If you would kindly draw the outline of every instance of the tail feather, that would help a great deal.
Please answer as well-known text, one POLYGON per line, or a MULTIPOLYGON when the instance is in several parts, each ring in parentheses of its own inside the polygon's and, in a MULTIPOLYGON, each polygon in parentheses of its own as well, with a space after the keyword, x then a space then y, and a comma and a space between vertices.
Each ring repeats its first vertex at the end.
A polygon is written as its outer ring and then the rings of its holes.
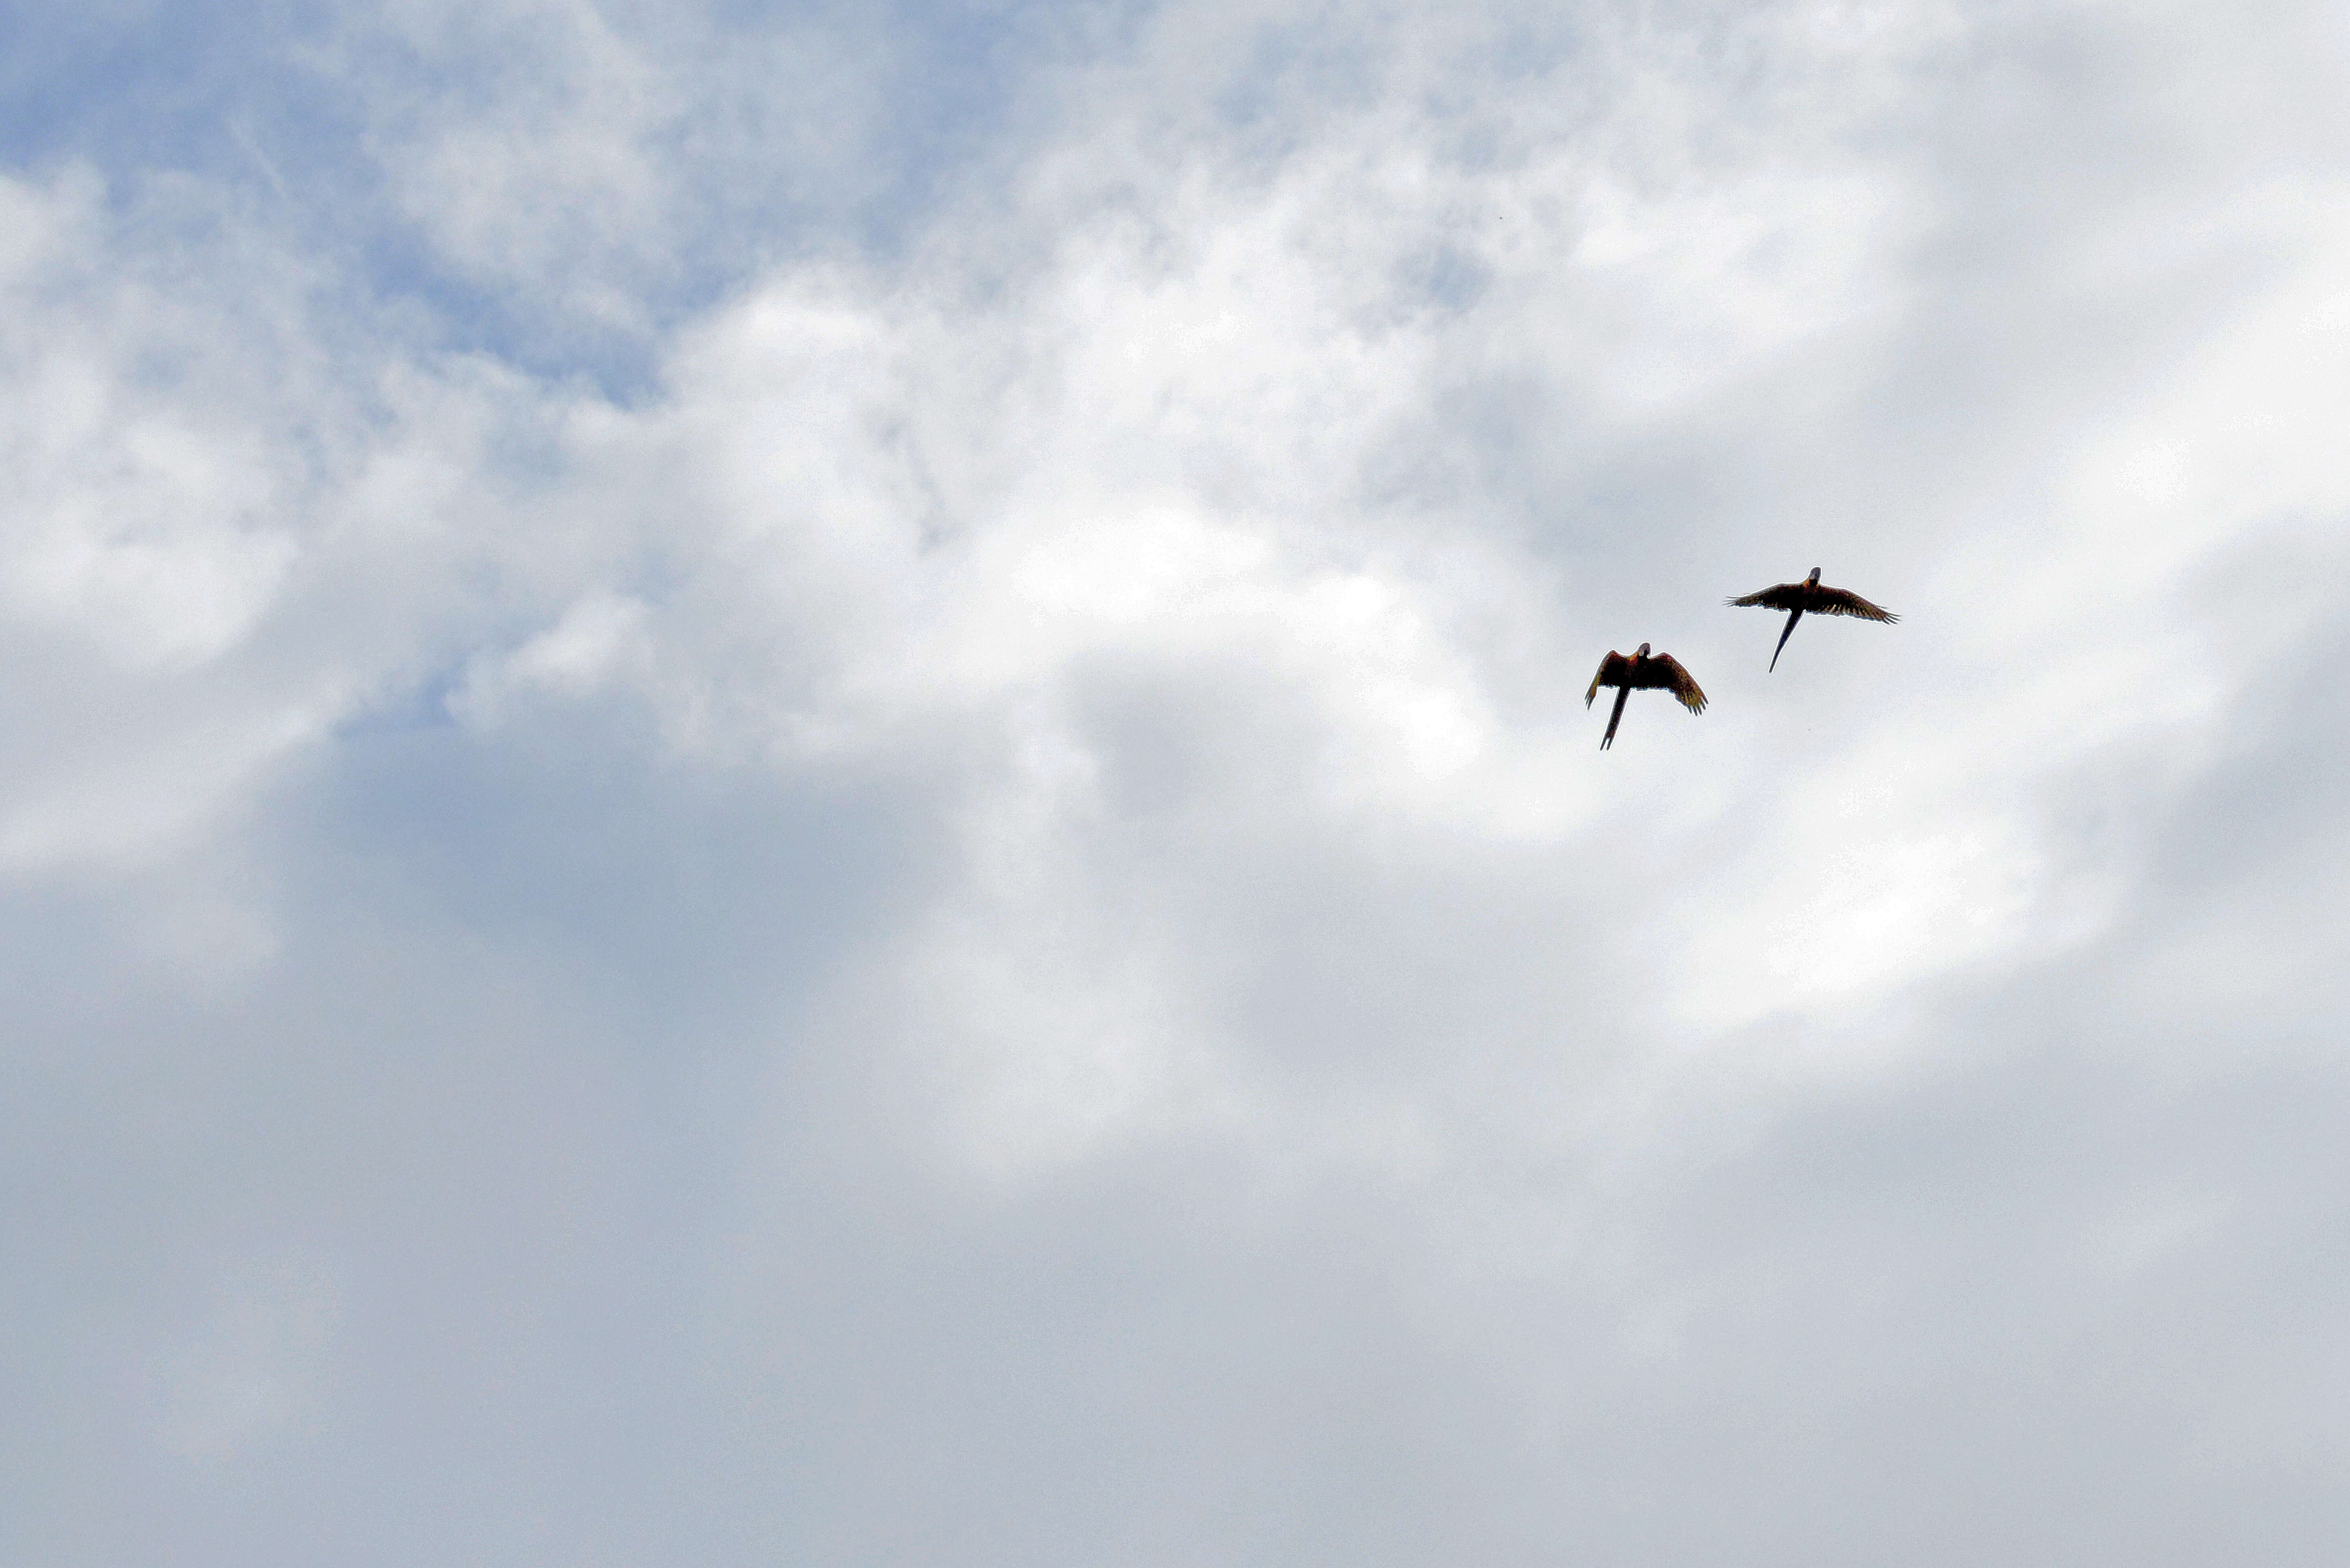
POLYGON ((1620 687, 1613 708, 1608 724, 1601 743, 1601 749, 1610 749, 1629 694, 1630 687, 1620 687))
POLYGON ((1776 659, 1804 613, 1800 607, 1791 611, 1773 656, 1769 669, 1774 671, 1776 659))

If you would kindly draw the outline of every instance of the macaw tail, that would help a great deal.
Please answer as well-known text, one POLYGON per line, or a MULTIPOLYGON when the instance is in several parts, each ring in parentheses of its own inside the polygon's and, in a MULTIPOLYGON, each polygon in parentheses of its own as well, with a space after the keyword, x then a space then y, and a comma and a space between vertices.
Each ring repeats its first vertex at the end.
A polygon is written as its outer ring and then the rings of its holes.
POLYGON ((1791 611, 1771 661, 1770 669, 1774 670, 1776 659, 1804 611, 1800 608, 1791 611))

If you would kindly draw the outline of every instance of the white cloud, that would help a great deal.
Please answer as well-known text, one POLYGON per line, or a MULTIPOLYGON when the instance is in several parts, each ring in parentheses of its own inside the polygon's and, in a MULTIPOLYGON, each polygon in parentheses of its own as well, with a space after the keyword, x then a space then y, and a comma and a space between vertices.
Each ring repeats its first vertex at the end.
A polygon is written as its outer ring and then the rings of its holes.
POLYGON ((301 69, 347 95, 364 159, 341 189, 522 327, 461 331, 361 252, 193 175, 78 168, 0 182, 0 393, 10 417, 0 832, 18 1146, 44 1173, 11 1301, 50 1362, 11 1373, 36 1414, 124 1355, 151 1373, 139 1413, 61 1426, 25 1554, 149 1560, 429 1558, 1456 1561, 1978 1560, 2061 1538, 2066 1561, 2139 1561, 2256 1518, 2338 1525, 2328 1267, 2285 1268, 2332 1231, 2334 1061, 2339 709, 2341 182, 2301 12, 2266 44, 2187 15, 1966 13, 1933 5, 1252 11, 1201 4, 1027 24, 926 11, 871 34, 829 19, 535 5, 338 17, 301 69), (1712 710, 1638 697, 1611 753, 1579 698, 1602 651, 1652 639, 1691 665, 1712 710), (1719 603, 1813 566, 1904 614, 1898 627, 1808 620, 1766 674, 1775 620, 1719 603), (910 127, 901 77, 969 25, 1010 97, 910 127), (280 1503, 265 1547, 236 1552, 182 1517, 231 1471, 280 1503), (220 1234, 335 1267, 234 1270, 192 1317, 173 1285, 220 1234), (134 1508, 71 1487, 157 1442, 184 1460, 134 1508), (625 334, 651 369, 620 393, 571 375, 625 334), (918 200, 889 160, 968 131, 918 200))
POLYGON ((294 546, 277 520, 298 481, 269 431, 237 418, 252 389, 237 324, 208 317, 204 304, 175 297, 171 277, 113 273, 104 192, 91 171, 75 169, 47 186, 9 180, 0 192, 17 250, 0 283, 12 323, 6 354, 10 402, 21 411, 7 454, 15 476, 5 583, 11 607, 26 620, 78 632, 130 667, 183 666, 211 658, 242 639, 265 607, 284 575, 294 546))

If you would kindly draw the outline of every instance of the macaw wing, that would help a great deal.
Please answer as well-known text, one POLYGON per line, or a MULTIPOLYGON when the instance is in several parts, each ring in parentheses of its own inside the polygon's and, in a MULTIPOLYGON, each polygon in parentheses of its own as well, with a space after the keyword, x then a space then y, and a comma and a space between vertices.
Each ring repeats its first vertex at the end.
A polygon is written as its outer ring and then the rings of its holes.
POLYGON ((1598 690, 1604 685, 1623 686, 1631 668, 1631 661, 1617 652, 1610 650, 1602 661, 1586 693, 1586 709, 1591 705, 1598 690))
POLYGON ((1742 597, 1728 598, 1725 602, 1731 607, 1763 607, 1777 609, 1793 609, 1808 607, 1804 604, 1806 583, 1784 583, 1742 597))
POLYGON ((1669 654, 1659 654, 1646 662, 1639 673, 1638 685, 1644 688, 1669 690, 1692 714, 1700 713, 1707 705, 1707 699, 1700 687, 1683 666, 1669 654))
POLYGON ((1821 614, 1845 616, 1887 623, 1898 621, 1899 617, 1846 590, 1822 587, 1813 591, 1813 602, 1804 607, 1821 614))

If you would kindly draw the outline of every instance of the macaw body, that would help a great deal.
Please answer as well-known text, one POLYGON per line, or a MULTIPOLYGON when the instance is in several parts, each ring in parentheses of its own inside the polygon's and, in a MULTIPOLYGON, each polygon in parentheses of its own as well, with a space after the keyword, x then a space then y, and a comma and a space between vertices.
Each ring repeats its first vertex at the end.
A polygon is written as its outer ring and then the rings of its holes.
POLYGON ((1899 617, 1848 591, 1820 585, 1821 569, 1815 566, 1803 583, 1782 584, 1744 597, 1730 598, 1725 602, 1733 607, 1760 607, 1788 610, 1789 614, 1769 667, 1774 670, 1776 659, 1804 613, 1847 616, 1885 623, 1897 622, 1899 617))
POLYGON ((1603 660, 1586 694, 1587 710, 1602 685, 1620 688, 1600 748, 1610 749, 1631 690, 1658 689, 1669 691, 1693 716, 1703 711, 1708 700, 1685 668, 1669 654, 1651 655, 1649 643, 1643 643, 1630 658, 1611 649, 1603 660))

